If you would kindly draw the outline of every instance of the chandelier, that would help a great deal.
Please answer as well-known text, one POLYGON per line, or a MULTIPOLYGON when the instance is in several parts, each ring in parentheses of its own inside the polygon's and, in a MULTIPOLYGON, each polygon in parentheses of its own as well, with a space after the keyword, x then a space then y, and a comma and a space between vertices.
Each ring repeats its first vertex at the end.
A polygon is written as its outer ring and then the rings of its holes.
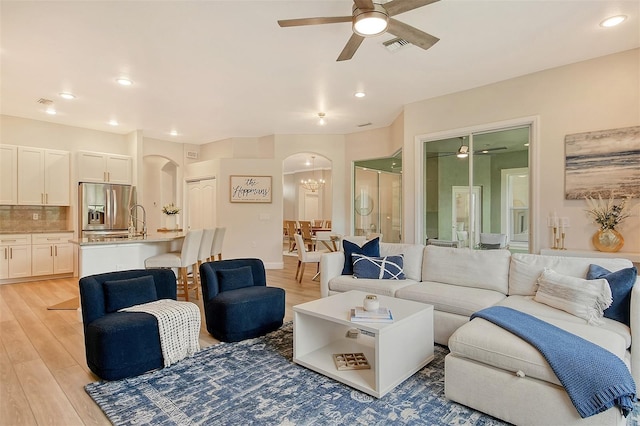
POLYGON ((315 156, 312 156, 312 167, 313 177, 309 179, 301 179, 301 186, 305 189, 312 192, 316 192, 325 184, 325 180, 321 178, 316 180, 315 161, 315 156))

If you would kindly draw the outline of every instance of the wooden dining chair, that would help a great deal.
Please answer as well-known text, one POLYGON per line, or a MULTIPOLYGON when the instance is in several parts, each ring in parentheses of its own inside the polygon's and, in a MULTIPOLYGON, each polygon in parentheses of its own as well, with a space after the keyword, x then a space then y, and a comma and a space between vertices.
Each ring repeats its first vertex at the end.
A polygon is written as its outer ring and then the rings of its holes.
POLYGON ((299 221, 301 235, 305 244, 308 247, 308 251, 314 251, 315 241, 312 230, 311 221, 299 221))
POLYGON ((287 231, 287 235, 289 246, 289 252, 291 252, 295 249, 296 245, 296 242, 294 236, 297 232, 296 222, 295 221, 287 220, 285 224, 286 224, 287 231))

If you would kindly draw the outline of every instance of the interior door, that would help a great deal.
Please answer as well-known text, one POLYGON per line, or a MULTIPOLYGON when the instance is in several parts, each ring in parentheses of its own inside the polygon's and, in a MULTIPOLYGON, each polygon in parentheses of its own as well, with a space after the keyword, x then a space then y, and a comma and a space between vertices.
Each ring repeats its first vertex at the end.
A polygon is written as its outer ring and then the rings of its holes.
POLYGON ((216 180, 215 178, 198 181, 187 182, 188 214, 188 218, 187 229, 212 229, 216 227, 216 180))

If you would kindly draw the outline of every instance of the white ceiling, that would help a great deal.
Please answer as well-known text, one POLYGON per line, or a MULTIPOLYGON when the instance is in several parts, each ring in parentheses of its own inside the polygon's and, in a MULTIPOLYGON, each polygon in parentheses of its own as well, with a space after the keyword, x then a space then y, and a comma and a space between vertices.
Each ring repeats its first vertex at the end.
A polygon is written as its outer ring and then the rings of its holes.
POLYGON ((391 54, 381 43, 394 37, 388 34, 365 40, 351 61, 334 61, 351 35, 350 23, 288 28, 279 28, 277 19, 350 15, 351 0, 230 1, 0 1, 1 23, 1 114, 10 115, 123 134, 140 129, 146 137, 198 144, 234 137, 256 137, 274 134, 346 134, 390 125, 406 104, 578 61, 640 47, 639 1, 569 0, 446 0, 394 17, 442 39, 428 51, 410 45, 391 54), (617 28, 605 29, 598 25, 603 18, 621 13, 630 16, 617 28), (46 115, 38 98, 52 99, 58 115, 46 115), (132 87, 119 87, 114 80, 123 74, 135 81, 132 87), (326 112, 327 125, 317 126, 317 112, 326 112), (78 97, 68 102, 57 95, 66 90, 78 97), (364 90, 368 96, 356 100, 354 92, 364 90), (109 119, 118 119, 119 127, 108 126, 109 119), (173 128, 180 133, 176 137, 168 135, 173 128))

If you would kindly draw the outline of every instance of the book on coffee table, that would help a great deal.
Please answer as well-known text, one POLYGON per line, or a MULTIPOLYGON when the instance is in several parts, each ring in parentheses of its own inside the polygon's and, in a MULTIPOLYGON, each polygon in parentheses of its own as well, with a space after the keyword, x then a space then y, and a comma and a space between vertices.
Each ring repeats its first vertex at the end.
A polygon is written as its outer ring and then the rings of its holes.
POLYGON ((382 307, 375 311, 366 311, 361 307, 351 308, 350 315, 350 320, 353 322, 358 322, 393 323, 393 316, 390 309, 382 307))

